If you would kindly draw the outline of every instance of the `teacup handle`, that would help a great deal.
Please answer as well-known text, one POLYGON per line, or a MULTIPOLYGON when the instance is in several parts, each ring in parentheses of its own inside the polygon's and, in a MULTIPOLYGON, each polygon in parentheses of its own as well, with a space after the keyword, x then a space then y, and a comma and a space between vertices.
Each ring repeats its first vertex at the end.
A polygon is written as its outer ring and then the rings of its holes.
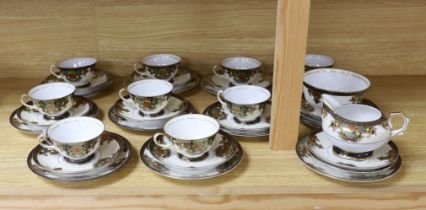
POLYGON ((218 73, 218 71, 223 71, 223 67, 219 65, 214 65, 212 70, 214 74, 215 75, 219 77, 227 78, 226 77, 226 76, 223 72, 223 74, 218 73))
POLYGON ((392 127, 392 119, 395 117, 399 117, 403 119, 403 123, 402 127, 398 129, 392 130, 391 135, 391 137, 402 135, 406 130, 408 126, 410 120, 404 113, 400 112, 393 112, 392 114, 391 112, 387 121, 387 122, 391 129, 392 127))
POLYGON ((143 66, 141 62, 136 62, 133 67, 134 71, 141 75, 141 76, 145 76, 147 77, 151 76, 149 74, 145 72, 139 71, 139 68, 137 67, 143 67, 143 66))
POLYGON ((217 98, 218 100, 221 104, 224 111, 227 115, 232 115, 232 114, 226 104, 223 100, 222 97, 223 99, 223 92, 224 92, 223 90, 219 90, 217 93, 217 98))
POLYGON ((38 140, 40 146, 46 149, 58 151, 57 147, 54 145, 46 138, 46 134, 45 132, 41 134, 37 137, 37 141, 38 140), (43 143, 43 141, 50 142, 50 143, 51 144, 47 144, 43 143))
POLYGON ((153 136, 153 140, 156 145, 162 148, 170 148, 172 145, 171 141, 168 138, 164 133, 157 133, 153 136), (161 135, 163 139, 163 141, 166 143, 164 144, 160 143, 159 144, 158 139, 161 135))
POLYGON ((126 99, 124 96, 125 96, 125 92, 128 92, 127 89, 123 88, 122 89, 121 88, 119 92, 119 96, 123 101, 124 102, 128 102, 128 103, 132 102, 131 98, 126 99))
POLYGON ((21 97, 21 104, 30 109, 38 110, 36 109, 38 108, 34 105, 30 105, 26 103, 29 101, 31 101, 31 97, 27 94, 23 94, 21 97), (25 100, 26 99, 28 100, 25 100))
POLYGON ((56 77, 57 79, 61 79, 68 83, 72 83, 72 82, 66 79, 66 77, 58 72, 55 72, 54 69, 58 69, 57 70, 59 69, 55 66, 57 65, 52 64, 49 68, 50 73, 56 77))

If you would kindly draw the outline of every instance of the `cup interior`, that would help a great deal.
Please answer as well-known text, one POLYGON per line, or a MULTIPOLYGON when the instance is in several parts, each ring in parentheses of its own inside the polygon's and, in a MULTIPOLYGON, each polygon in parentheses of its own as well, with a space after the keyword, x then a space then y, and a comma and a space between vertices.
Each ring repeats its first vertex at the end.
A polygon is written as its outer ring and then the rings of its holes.
POLYGON ((147 80, 143 80, 135 82, 130 84, 127 89, 129 93, 136 96, 149 97, 164 95, 172 91, 173 87, 174 86, 170 83, 166 81, 157 79, 145 79, 147 80))
POLYGON ((100 121, 94 118, 86 117, 72 117, 56 122, 50 126, 47 133, 49 137, 55 141, 62 143, 78 143, 87 141, 95 138, 99 136, 103 133, 104 129, 104 124, 100 121))
POLYGON ((33 88, 29 91, 29 96, 34 99, 39 100, 51 100, 61 98, 67 96, 71 94, 75 91, 75 86, 71 84, 59 82, 60 83, 49 83, 37 86, 33 88))
POLYGON ((90 66, 96 63, 98 61, 94 58, 88 57, 79 57, 77 58, 72 58, 61 61, 56 64, 57 67, 59 68, 63 68, 67 69, 72 68, 80 68, 90 66))
POLYGON ((261 66, 261 62, 255 59, 246 57, 231 57, 233 58, 228 58, 223 61, 222 64, 225 67, 231 69, 243 70, 259 68, 261 66))
POLYGON ((210 117, 204 115, 196 114, 187 114, 174 118, 166 123, 164 127, 166 134, 172 137, 182 140, 195 140, 209 137, 214 135, 218 132, 220 127, 217 121, 210 117))
POLYGON ((327 91, 348 93, 353 92, 359 92, 368 89, 370 85, 370 81, 365 77, 359 74, 352 72, 344 70, 338 69, 317 69, 315 70, 309 71, 304 74, 304 82, 318 89, 327 91))
POLYGON ((348 120, 356 122, 370 122, 378 120, 382 117, 382 113, 377 109, 373 107, 365 105, 359 104, 349 104, 347 105, 339 106, 334 109, 334 112, 338 115, 348 120))
POLYGON ((334 65, 335 61, 330 57, 325 55, 317 54, 307 54, 305 57, 305 66, 314 67, 328 67, 334 65))
POLYGON ((181 60, 182 59, 178 56, 171 54, 154 54, 156 55, 151 55, 144 58, 143 61, 144 64, 150 66, 157 66, 155 67, 168 66, 173 65, 179 63, 181 60))
POLYGON ((241 86, 236 86, 226 89, 223 93, 223 97, 228 101, 232 103, 243 105, 257 104, 260 103, 267 101, 271 97, 271 93, 266 89, 261 87, 249 85, 239 85, 241 86))

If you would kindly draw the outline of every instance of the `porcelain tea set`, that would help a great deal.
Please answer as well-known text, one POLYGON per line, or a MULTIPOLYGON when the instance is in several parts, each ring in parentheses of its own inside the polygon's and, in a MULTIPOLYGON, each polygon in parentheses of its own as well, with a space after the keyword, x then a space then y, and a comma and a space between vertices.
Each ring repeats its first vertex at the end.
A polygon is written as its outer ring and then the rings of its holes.
POLYGON ((380 111, 374 103, 365 101, 364 97, 370 85, 370 81, 365 77, 357 73, 342 69, 326 68, 319 68, 312 70, 306 71, 304 75, 303 88, 303 95, 301 113, 301 122, 311 127, 323 129, 321 131, 311 134, 299 140, 296 146, 296 152, 301 160, 307 167, 320 174, 339 180, 355 182, 368 182, 384 180, 397 173, 401 165, 401 158, 397 147, 391 140, 396 136, 402 135, 409 125, 409 118, 402 112, 391 113, 387 116, 380 111), (394 128, 392 122, 397 116, 404 122, 400 128, 394 128))
MULTIPOLYGON (((204 179, 219 176, 229 172, 238 166, 244 155, 242 147, 232 136, 265 136, 269 134, 270 106, 271 92, 265 88, 271 86, 271 80, 268 74, 260 72, 261 63, 256 59, 245 57, 234 57, 225 59, 220 66, 214 66, 213 70, 214 78, 205 89, 217 95, 218 101, 205 109, 202 115, 197 113, 190 102, 176 94, 193 88, 200 82, 198 75, 182 66, 180 57, 172 54, 154 54, 146 57, 134 64, 134 71, 126 88, 122 88, 118 93, 119 98, 108 112, 109 119, 117 125, 129 129, 141 131, 154 131, 163 130, 164 133, 157 133, 144 143, 140 151, 141 162, 158 175, 185 180, 204 179), (223 82, 217 84, 217 77, 223 82)), ((105 131, 103 123, 95 118, 99 111, 95 103, 86 98, 103 90, 113 81, 110 74, 95 68, 97 59, 87 57, 79 57, 61 61, 50 67, 51 75, 39 85, 31 89, 28 93, 21 96, 22 106, 13 112, 10 119, 11 124, 19 130, 38 134, 39 145, 30 152, 27 161, 29 167, 35 174, 49 179, 61 181, 80 181, 98 178, 120 169, 132 156, 131 144, 123 136, 105 131)))

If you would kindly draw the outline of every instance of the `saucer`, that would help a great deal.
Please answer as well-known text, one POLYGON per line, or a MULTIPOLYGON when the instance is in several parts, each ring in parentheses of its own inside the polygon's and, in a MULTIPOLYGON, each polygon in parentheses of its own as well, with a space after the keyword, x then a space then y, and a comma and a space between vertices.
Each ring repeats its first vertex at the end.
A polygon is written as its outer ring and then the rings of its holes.
MULTIPOLYGON (((176 75, 169 81, 173 84, 173 93, 181 93, 189 90, 197 86, 198 85, 200 80, 198 75, 194 72, 188 69, 184 68, 180 68, 176 75)), ((132 82, 142 80, 148 78, 141 75, 134 71, 133 72, 129 83, 132 82)))
POLYGON ((236 122, 232 116, 228 116, 224 111, 222 106, 218 101, 206 108, 203 112, 203 114, 215 118, 219 123, 221 127, 221 130, 231 135, 236 136, 249 137, 253 137, 268 136, 270 128, 270 122, 271 104, 268 102, 262 115, 259 122, 252 124, 244 124, 236 122))
MULTIPOLYGON (((113 83, 113 79, 111 74, 105 71, 104 71, 97 69, 95 75, 90 82, 90 83, 82 87, 76 87, 75 95, 89 97, 93 96, 102 91, 108 87, 113 83)), ((42 83, 61 82, 64 80, 56 78, 54 75, 49 75, 46 79, 42 81, 42 83)))
MULTIPOLYGON (((301 104, 300 119, 301 123, 302 123, 310 127, 317 129, 322 129, 322 119, 321 115, 322 109, 317 106, 313 106, 302 97, 301 104)), ((375 103, 368 99, 363 99, 362 105, 363 104, 368 105, 376 108, 379 109, 378 107, 375 103)))
MULTIPOLYGON (((57 121, 57 120, 48 119, 44 118, 44 115, 37 111, 28 108, 24 106, 20 106, 19 108, 14 111, 11 115, 9 119, 11 125, 17 129, 21 131, 37 134, 39 134, 50 125, 57 121)), ((65 114, 69 115, 67 117, 85 116, 92 117, 96 117, 99 112, 99 110, 95 103, 86 98, 79 96, 73 96, 74 103, 73 107, 65 114)))
POLYGON ((327 177, 332 178, 338 180, 350 182, 372 182, 381 181, 389 178, 396 174, 399 170, 401 166, 402 162, 401 158, 402 157, 398 156, 396 161, 392 164, 386 167, 374 170, 368 171, 358 171, 345 169, 338 167, 332 165, 328 163, 321 160, 310 152, 307 146, 307 142, 313 137, 310 135, 302 138, 297 142, 296 148, 296 152, 299 158, 304 165, 315 172, 327 177))
POLYGON ((318 133, 310 136, 309 140, 306 142, 308 150, 315 156, 322 161, 339 168, 351 170, 356 171, 371 171, 379 169, 384 168, 396 162, 399 156, 399 152, 397 147, 394 143, 390 141, 385 145, 374 151, 369 158, 358 159, 339 156, 333 149, 332 143, 328 140, 328 136, 323 132, 318 133))
POLYGON ((197 161, 193 161, 182 159, 175 153, 167 149, 165 150, 158 147, 154 144, 152 138, 145 142, 141 148, 140 153, 140 157, 143 164, 156 174, 171 178, 185 180, 195 180, 212 178, 226 174, 237 167, 240 163, 243 157, 243 151, 241 145, 230 137, 219 133, 215 138, 220 138, 218 142, 208 154, 207 158, 197 161))
POLYGON ((120 99, 111 107, 108 113, 109 119, 118 126, 133 130, 142 131, 155 131, 161 129, 166 122, 170 119, 179 115, 193 112, 192 107, 186 100, 181 97, 176 95, 172 95, 169 102, 161 115, 157 116, 150 117, 141 115, 138 108, 131 102, 127 103, 120 99))
MULTIPOLYGON (((209 74, 202 79, 201 84, 202 88, 208 92, 216 95, 219 90, 224 90, 230 87, 234 86, 227 78, 219 76, 213 74, 209 74)), ((254 79, 253 81, 249 83, 249 85, 253 85, 265 88, 269 88, 271 86, 272 82, 272 75, 268 73, 260 72, 259 72, 254 75, 254 79)))
POLYGON ((27 159, 27 163, 32 172, 42 177, 53 180, 68 182, 72 182, 89 180, 101 177, 116 171, 129 161, 131 157, 132 148, 129 142, 123 137, 117 134, 109 132, 105 132, 101 137, 101 143, 99 148, 89 160, 83 163, 72 163, 65 160, 58 152, 44 149, 39 145, 34 148, 30 153, 27 159))

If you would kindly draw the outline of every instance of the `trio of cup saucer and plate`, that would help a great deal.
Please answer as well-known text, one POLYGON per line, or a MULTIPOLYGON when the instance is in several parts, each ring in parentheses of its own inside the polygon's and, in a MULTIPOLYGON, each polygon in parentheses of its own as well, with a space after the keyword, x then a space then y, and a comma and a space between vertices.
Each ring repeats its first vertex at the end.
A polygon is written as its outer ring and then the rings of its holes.
MULTIPOLYGON (((180 57, 170 54, 159 54, 145 57, 143 61, 136 63, 127 88, 119 91, 120 99, 110 108, 108 115, 111 121, 124 128, 141 131, 164 130, 165 134, 159 134, 151 138, 142 146, 140 153, 142 162, 155 173, 177 179, 203 179, 222 175, 232 170, 240 163, 244 153, 239 143, 232 139, 231 135, 251 137, 269 135, 270 104, 270 92, 265 88, 271 85, 270 75, 259 72, 260 62, 255 59, 243 57, 236 57, 225 59, 221 66, 214 66, 214 76, 208 76, 202 80, 210 82, 202 87, 218 96, 218 102, 207 107, 203 115, 198 115, 190 102, 175 94, 195 88, 200 80, 197 74, 180 66, 180 57)), ((91 96, 103 90, 113 82, 109 73, 95 69, 96 58, 73 58, 56 63, 50 67, 52 75, 45 79, 42 85, 35 87, 21 97, 22 106, 13 112, 10 118, 11 124, 19 130, 39 134, 39 145, 32 150, 27 159, 28 165, 33 172, 45 178, 62 181, 79 181, 97 178, 119 170, 131 157, 131 145, 124 137, 104 130, 103 123, 95 118, 99 111, 95 103, 82 96, 91 96)))
POLYGON ((391 140, 396 136, 402 135, 407 128, 410 119, 401 112, 393 112, 386 117, 371 100, 365 99, 365 95, 370 86, 370 81, 365 77, 357 73, 341 69, 331 68, 334 64, 334 60, 329 56, 314 54, 305 56, 305 71, 303 85, 303 94, 300 118, 302 123, 317 130, 310 134, 298 140, 296 147, 296 152, 300 160, 310 169, 322 175, 339 180, 353 182, 369 182, 380 181, 391 177, 399 171, 402 163, 398 148, 391 140), (403 125, 397 129, 393 128, 392 121, 396 116, 403 119, 403 125))

